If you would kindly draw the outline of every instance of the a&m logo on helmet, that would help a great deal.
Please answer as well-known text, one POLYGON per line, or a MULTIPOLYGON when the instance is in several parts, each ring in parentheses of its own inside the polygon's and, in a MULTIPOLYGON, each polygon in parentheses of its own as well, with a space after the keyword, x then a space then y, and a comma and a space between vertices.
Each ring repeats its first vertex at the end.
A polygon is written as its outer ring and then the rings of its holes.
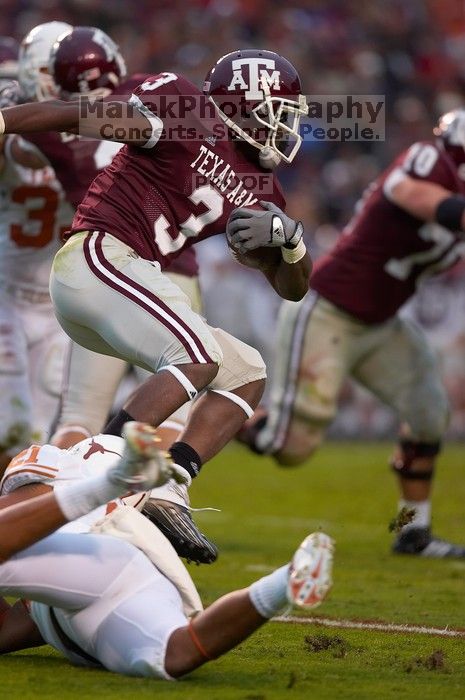
POLYGON ((220 119, 227 125, 230 134, 256 148, 259 152, 258 158, 261 166, 266 169, 271 169, 282 161, 290 163, 299 149, 302 139, 299 128, 301 117, 309 113, 298 73, 294 66, 282 56, 273 51, 256 49, 242 49, 227 54, 219 59, 206 76, 203 89, 204 93, 213 104, 220 119))
POLYGON ((239 58, 232 61, 233 76, 227 88, 230 92, 238 89, 245 90, 245 100, 261 100, 263 97, 263 91, 262 86, 264 82, 268 87, 278 91, 280 90, 280 71, 276 69, 275 60, 260 57, 256 58, 246 57, 248 58, 239 58), (248 75, 244 75, 247 71, 248 67, 248 75))

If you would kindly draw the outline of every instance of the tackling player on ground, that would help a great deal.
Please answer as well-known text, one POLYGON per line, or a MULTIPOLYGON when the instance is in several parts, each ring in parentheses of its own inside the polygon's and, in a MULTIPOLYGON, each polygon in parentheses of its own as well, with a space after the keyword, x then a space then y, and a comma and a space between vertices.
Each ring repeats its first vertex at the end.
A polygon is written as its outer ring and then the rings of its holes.
POLYGON ((299 305, 282 305, 277 332, 275 369, 267 418, 257 415, 243 432, 242 438, 260 452, 273 455, 280 465, 297 465, 308 459, 323 439, 325 429, 335 415, 339 393, 346 377, 351 376, 395 411, 401 422, 400 439, 391 463, 398 477, 401 493, 399 509, 415 515, 401 530, 393 546, 395 552, 433 557, 465 557, 465 549, 432 536, 430 495, 434 468, 448 420, 448 403, 435 357, 420 329, 399 315, 398 311, 425 277, 447 269, 465 255, 465 109, 443 115, 436 130, 437 141, 415 143, 368 187, 335 248, 316 263, 311 282, 312 291, 299 305))
POLYGON ((125 439, 104 435, 83 441, 68 451, 50 446, 34 446, 14 459, 2 479, 0 505, 0 593, 28 598, 11 608, 0 598, 0 654, 49 642, 73 663, 81 666, 100 667, 123 674, 171 679, 181 676, 230 650, 290 604, 310 609, 322 602, 331 587, 333 541, 321 532, 307 536, 289 563, 245 589, 225 595, 205 610, 191 578, 168 542, 147 519, 128 505, 90 511, 104 502, 122 495, 128 487, 148 489, 174 476, 181 481, 187 476, 158 450, 153 428, 139 423, 127 423, 123 429, 125 439), (31 544, 64 523, 79 518, 37 544, 31 544))

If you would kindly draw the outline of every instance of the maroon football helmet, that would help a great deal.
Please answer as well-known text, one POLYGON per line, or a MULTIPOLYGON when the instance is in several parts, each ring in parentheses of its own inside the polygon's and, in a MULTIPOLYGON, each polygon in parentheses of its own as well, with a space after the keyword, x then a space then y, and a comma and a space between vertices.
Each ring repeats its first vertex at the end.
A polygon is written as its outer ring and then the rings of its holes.
POLYGON ((301 83, 297 71, 289 61, 272 51, 250 49, 232 52, 220 58, 207 75, 204 85, 204 92, 215 106, 221 119, 239 138, 246 141, 260 151, 260 162, 265 167, 274 167, 282 160, 289 163, 293 160, 301 144, 302 139, 299 133, 300 118, 308 113, 308 109, 305 98, 301 93, 301 83))
POLYGON ((449 154, 457 167, 465 165, 465 109, 459 108, 447 113, 441 116, 434 130, 434 134, 440 138, 444 148, 449 154))
POLYGON ((57 40, 52 49, 50 59, 49 71, 63 96, 67 97, 78 94, 85 95, 93 94, 106 95, 114 91, 126 74, 126 66, 117 46, 109 36, 99 29, 94 27, 75 27, 57 40))

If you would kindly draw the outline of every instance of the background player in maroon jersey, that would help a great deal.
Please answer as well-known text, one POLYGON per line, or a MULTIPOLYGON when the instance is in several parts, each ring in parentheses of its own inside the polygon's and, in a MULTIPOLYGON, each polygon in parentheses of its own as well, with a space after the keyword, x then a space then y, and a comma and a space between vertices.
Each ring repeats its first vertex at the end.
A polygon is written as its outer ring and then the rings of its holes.
POLYGON ((304 462, 321 442, 325 429, 335 415, 338 397, 344 380, 349 375, 395 410, 401 422, 400 439, 391 463, 399 478, 401 493, 400 508, 415 509, 413 520, 404 526, 394 544, 394 551, 433 557, 465 557, 465 548, 434 538, 430 529, 430 492, 434 466, 448 420, 448 404, 434 355, 420 329, 400 316, 397 312, 424 278, 448 268, 465 255, 465 179, 465 110, 458 110, 442 117, 436 130, 438 141, 416 143, 398 157, 380 177, 368 187, 335 248, 316 263, 311 282, 312 292, 298 305, 283 305, 278 324, 276 369, 273 379, 268 418, 257 415, 241 436, 259 452, 273 455, 281 465, 295 465, 304 462))
MULTIPOLYGON (((137 74, 127 78, 125 64, 117 46, 107 34, 94 27, 73 27, 52 22, 34 28, 26 37, 20 61, 20 75, 24 77, 24 94, 40 101, 44 98, 50 99, 50 89, 58 96, 68 99, 81 95, 107 97, 116 91, 119 99, 128 99, 133 89, 150 76, 137 74), (48 94, 42 87, 44 71, 47 76, 48 94)), ((107 420, 118 387, 129 366, 121 359, 97 354, 72 342, 66 366, 59 414, 54 422, 55 432, 50 441, 60 447, 68 448, 88 436, 99 432, 107 420)), ((91 182, 101 169, 110 163, 123 144, 86 138, 71 133, 42 132, 29 135, 28 140, 38 147, 53 167, 66 192, 69 202, 76 208, 82 200, 91 182)), ((198 269, 194 248, 188 248, 170 264, 168 276, 187 294, 195 311, 200 311, 200 291, 198 281, 198 269)), ((152 519, 165 518, 165 511, 170 509, 173 501, 179 505, 186 502, 187 492, 173 481, 154 492, 154 497, 147 505, 152 519)), ((217 556, 216 548, 198 531, 193 544, 194 523, 190 522, 189 533, 192 539, 181 548, 178 541, 178 553, 197 561, 211 561, 217 556)), ((180 414, 183 408, 160 428, 160 436, 169 447, 182 429, 188 413, 180 414)), ((137 375, 140 382, 148 378, 149 373, 137 367, 137 375)))
POLYGON ((75 217, 70 239, 56 259, 50 287, 58 318, 71 337, 89 349, 123 358, 156 373, 131 398, 125 407, 104 431, 119 433, 124 422, 136 417, 158 425, 186 400, 208 386, 208 391, 197 401, 180 440, 170 449, 174 459, 192 475, 232 437, 259 401, 266 371, 258 352, 218 329, 211 329, 190 307, 186 296, 160 272, 183 249, 204 238, 229 229, 230 238, 244 262, 250 260, 249 248, 267 246, 253 261, 283 298, 298 300, 306 293, 311 263, 302 240, 302 226, 283 214, 284 200, 278 183, 268 168, 282 160, 290 162, 300 146, 299 119, 307 110, 298 75, 292 65, 273 52, 251 50, 236 52, 220 59, 211 71, 205 86, 205 97, 182 76, 165 72, 141 84, 126 105, 114 103, 55 104, 25 105, 2 113, 6 131, 75 130, 83 134, 129 143, 92 184, 75 217), (227 222, 238 207, 258 205, 259 209, 238 212, 227 222), (231 114, 230 103, 240 108, 231 114))

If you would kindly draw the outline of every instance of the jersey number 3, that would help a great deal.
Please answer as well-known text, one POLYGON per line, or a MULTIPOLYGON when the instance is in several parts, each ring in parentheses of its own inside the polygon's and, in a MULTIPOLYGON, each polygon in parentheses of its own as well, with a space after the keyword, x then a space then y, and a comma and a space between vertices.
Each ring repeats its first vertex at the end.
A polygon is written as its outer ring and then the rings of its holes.
POLYGON ((154 223, 154 230, 156 243, 162 255, 168 255, 181 249, 188 238, 198 236, 204 227, 212 223, 221 217, 223 212, 223 198, 221 194, 210 185, 203 185, 192 192, 188 197, 195 205, 202 204, 207 208, 207 211, 197 216, 191 214, 186 221, 180 225, 180 231, 176 237, 172 238, 169 234, 170 223, 164 215, 160 215, 154 223))
POLYGON ((27 218, 26 226, 30 231, 25 228, 25 224, 12 224, 10 230, 10 236, 18 247, 28 247, 41 248, 50 243, 54 236, 57 209, 60 203, 58 193, 50 187, 42 186, 33 187, 28 185, 17 187, 12 193, 11 200, 16 204, 23 205, 27 218))

